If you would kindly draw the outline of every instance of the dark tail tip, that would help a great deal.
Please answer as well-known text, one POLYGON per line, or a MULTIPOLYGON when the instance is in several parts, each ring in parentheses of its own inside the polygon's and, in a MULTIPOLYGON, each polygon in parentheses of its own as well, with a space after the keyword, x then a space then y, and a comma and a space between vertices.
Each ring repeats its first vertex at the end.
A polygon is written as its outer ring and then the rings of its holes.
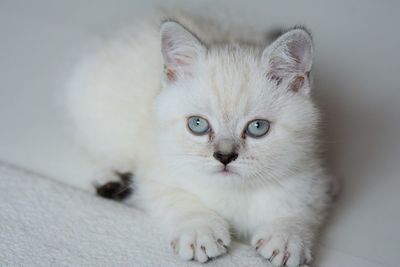
POLYGON ((125 200, 127 198, 133 193, 132 182, 132 173, 122 173, 116 172, 120 179, 120 181, 116 181, 109 182, 103 185, 96 186, 96 194, 104 198, 111 199, 119 201, 125 200))

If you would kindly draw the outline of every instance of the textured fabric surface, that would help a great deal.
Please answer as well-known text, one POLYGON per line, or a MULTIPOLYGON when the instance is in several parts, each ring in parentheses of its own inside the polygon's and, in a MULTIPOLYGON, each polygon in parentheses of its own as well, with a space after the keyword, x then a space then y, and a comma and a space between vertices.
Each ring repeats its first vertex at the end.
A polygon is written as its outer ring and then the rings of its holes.
MULTIPOLYGON (((0 266, 197 266, 201 264, 190 262, 184 262, 170 252, 167 242, 156 227, 154 223, 141 212, 123 204, 99 198, 35 174, 12 167, 0 163, 0 266)), ((206 266, 268 266, 267 262, 256 255, 251 247, 235 242, 230 249, 229 254, 209 262, 206 266)))

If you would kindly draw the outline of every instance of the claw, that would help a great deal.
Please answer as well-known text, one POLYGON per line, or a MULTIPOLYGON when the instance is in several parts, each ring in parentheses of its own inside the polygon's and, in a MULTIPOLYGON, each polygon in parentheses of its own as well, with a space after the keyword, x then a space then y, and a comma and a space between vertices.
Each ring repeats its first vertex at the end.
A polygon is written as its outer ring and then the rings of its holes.
POLYGON ((173 250, 174 253, 177 254, 176 243, 178 241, 175 240, 171 242, 170 245, 173 250))
POLYGON ((193 254, 191 255, 193 255, 191 260, 193 260, 195 255, 195 249, 194 244, 191 244, 190 246, 192 250, 193 254))
POLYGON ((272 254, 270 258, 269 257, 268 261, 272 262, 272 261, 279 253, 279 249, 275 249, 272 254))
POLYGON ((255 247, 257 251, 261 248, 260 247, 264 244, 264 239, 261 239, 256 242, 256 246, 255 247))
POLYGON ((225 248, 226 249, 227 249, 227 245, 225 245, 223 241, 220 239, 217 240, 218 244, 219 244, 225 248))
POLYGON ((290 254, 287 250, 284 254, 282 262, 282 266, 286 266, 286 264, 290 256, 290 254))
POLYGON ((205 246, 203 245, 201 246, 200 247, 200 248, 205 254, 207 258, 208 259, 204 262, 207 262, 209 259, 208 255, 207 255, 205 246))

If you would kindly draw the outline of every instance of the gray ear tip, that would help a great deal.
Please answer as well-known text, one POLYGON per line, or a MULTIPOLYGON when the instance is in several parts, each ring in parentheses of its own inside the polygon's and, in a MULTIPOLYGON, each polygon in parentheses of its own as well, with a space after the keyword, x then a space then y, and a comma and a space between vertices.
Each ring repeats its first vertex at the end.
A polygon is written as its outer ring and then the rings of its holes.
POLYGON ((281 36, 288 35, 299 35, 301 36, 305 39, 312 45, 313 43, 313 38, 311 32, 306 26, 302 25, 297 25, 293 27, 284 32, 281 36))
POLYGON ((304 25, 296 25, 290 30, 299 30, 305 33, 311 40, 313 39, 311 31, 304 25))
POLYGON ((162 20, 159 27, 161 32, 162 31, 163 31, 169 28, 173 27, 177 27, 181 26, 180 23, 175 20, 171 19, 164 19, 166 20, 162 20))

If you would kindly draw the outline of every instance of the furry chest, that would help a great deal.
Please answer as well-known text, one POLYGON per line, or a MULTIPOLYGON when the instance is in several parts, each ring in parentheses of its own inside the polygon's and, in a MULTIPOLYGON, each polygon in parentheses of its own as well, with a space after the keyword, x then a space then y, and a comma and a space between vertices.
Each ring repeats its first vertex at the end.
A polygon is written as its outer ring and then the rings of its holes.
POLYGON ((233 193, 229 192, 224 194, 219 193, 217 197, 211 197, 209 196, 203 199, 207 206, 215 211, 227 220, 236 236, 240 239, 245 239, 249 238, 256 228, 260 225, 281 216, 286 213, 290 212, 287 202, 281 198, 281 196, 275 192, 261 191, 263 192, 241 193, 233 193))

